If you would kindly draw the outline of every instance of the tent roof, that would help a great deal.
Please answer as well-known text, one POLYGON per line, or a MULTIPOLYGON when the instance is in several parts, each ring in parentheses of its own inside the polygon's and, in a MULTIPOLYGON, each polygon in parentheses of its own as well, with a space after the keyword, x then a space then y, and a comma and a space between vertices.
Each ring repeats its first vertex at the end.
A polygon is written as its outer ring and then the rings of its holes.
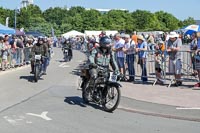
POLYGON ((3 34, 15 34, 15 30, 11 28, 5 26, 1 24, 0 25, 0 33, 3 34))
POLYGON ((74 30, 70 31, 62 35, 62 36, 66 37, 73 36, 78 36, 76 35, 84 36, 86 34, 76 31, 77 30, 74 30))
POLYGON ((15 33, 17 35, 24 35, 25 33, 19 30, 16 30, 15 33))
MULTIPOLYGON (((85 34, 89 36, 93 36, 91 35, 99 36, 97 35, 101 34, 102 31, 91 31, 85 30, 85 34)), ((106 35, 110 35, 111 34, 113 35, 119 32, 117 31, 112 31, 106 30, 105 33, 106 31, 106 35)))

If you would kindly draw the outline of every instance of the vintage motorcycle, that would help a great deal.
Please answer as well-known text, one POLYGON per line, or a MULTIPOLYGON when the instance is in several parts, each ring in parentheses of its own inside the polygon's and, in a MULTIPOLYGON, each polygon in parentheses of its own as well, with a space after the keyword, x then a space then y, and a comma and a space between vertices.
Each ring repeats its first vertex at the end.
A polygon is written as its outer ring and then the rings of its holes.
POLYGON ((38 82, 38 80, 41 76, 42 66, 42 55, 41 54, 39 55, 35 55, 34 68, 34 78, 35 82, 38 82))
POLYGON ((64 61, 66 62, 71 61, 72 57, 72 49, 68 47, 64 47, 63 49, 64 61))
POLYGON ((93 102, 102 106, 104 111, 110 112, 114 111, 118 106, 120 101, 121 94, 120 87, 123 87, 116 81, 119 81, 120 80, 118 75, 115 74, 111 71, 110 70, 103 67, 97 67, 97 78, 94 80, 92 81, 95 83, 91 83, 91 81, 89 71, 90 69, 88 65, 86 65, 81 71, 81 80, 80 87, 82 90, 82 97, 84 102, 86 103, 93 102))

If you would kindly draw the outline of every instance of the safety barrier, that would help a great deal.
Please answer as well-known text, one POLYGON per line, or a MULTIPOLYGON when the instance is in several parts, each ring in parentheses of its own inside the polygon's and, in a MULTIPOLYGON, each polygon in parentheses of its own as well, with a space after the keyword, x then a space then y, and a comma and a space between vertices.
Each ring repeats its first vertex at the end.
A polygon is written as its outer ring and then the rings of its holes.
POLYGON ((26 64, 29 64, 30 62, 31 48, 33 47, 26 47, 24 48, 16 48, 14 49, 12 48, 5 51, 1 51, 0 58, 0 68, 1 68, 0 70, 3 70, 13 68, 18 66, 22 66, 26 64))
MULTIPOLYGON (((135 75, 130 75, 127 73, 126 72, 126 76, 131 76, 144 78, 148 78, 148 82, 152 80, 152 84, 154 85, 159 82, 157 81, 162 81, 163 83, 168 84, 168 87, 170 87, 172 83, 176 83, 177 80, 174 77, 174 73, 172 73, 169 71, 170 67, 170 61, 169 56, 167 52, 163 52, 163 54, 156 54, 157 51, 146 51, 147 55, 145 59, 143 59, 142 65, 140 60, 137 54, 135 54, 134 69, 135 67, 135 75), (160 71, 160 76, 159 78, 157 74, 159 73, 156 73, 156 65, 160 67, 160 69, 159 70, 157 66, 157 71, 160 71), (155 59, 158 57, 159 57, 159 62, 158 64, 158 60, 155 59), (146 74, 144 74, 145 72, 146 70, 146 74), (146 66, 145 64, 146 62, 146 66)), ((181 79, 179 79, 179 81, 184 82, 197 82, 198 80, 198 75, 196 74, 194 69, 198 67, 199 70, 200 68, 200 56, 196 56, 194 57, 199 59, 191 60, 193 59, 192 56, 194 55, 194 51, 188 52, 190 51, 180 51, 181 53, 181 57, 179 61, 181 66, 181 79)), ((177 66, 175 65, 175 67, 179 67, 177 66)))

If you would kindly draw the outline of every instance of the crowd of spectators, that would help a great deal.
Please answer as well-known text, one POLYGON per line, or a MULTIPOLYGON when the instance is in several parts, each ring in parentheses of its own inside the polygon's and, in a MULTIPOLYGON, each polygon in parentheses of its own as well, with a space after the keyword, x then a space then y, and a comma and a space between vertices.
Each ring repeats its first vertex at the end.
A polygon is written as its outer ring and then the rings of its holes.
MULTIPOLYGON (((156 36, 150 33, 148 34, 142 34, 138 35, 135 31, 132 35, 123 33, 118 33, 113 36, 112 37, 112 51, 115 53, 116 61, 118 65, 120 72, 125 75, 128 71, 128 79, 126 78, 122 79, 123 81, 134 82, 135 80, 136 72, 135 67, 135 63, 139 65, 141 69, 141 81, 144 83, 148 81, 148 73, 147 66, 149 65, 147 61, 149 57, 153 57, 155 66, 154 65, 156 77, 158 79, 158 83, 159 83, 163 84, 164 82, 162 75, 162 73, 164 70, 169 72, 170 74, 174 75, 175 83, 176 85, 180 85, 182 84, 181 75, 183 60, 182 59, 183 52, 181 51, 182 49, 183 42, 182 37, 181 35, 175 32, 166 33, 160 34, 156 36), (167 69, 165 68, 164 67, 164 60, 165 62, 167 57, 168 58, 167 67, 166 65, 167 69)), ((85 48, 89 51, 93 51, 91 50, 98 46, 98 40, 99 36, 90 36, 92 37, 87 37, 82 39, 82 43, 80 43, 81 47, 81 49, 85 49, 85 48)), ((191 41, 193 40, 191 35, 191 41)), ((198 73, 198 71, 194 72, 198 73)))
MULTIPOLYGON (((166 60, 163 58, 169 57, 168 68, 170 73, 174 74, 177 84, 180 85, 182 84, 181 77, 182 62, 181 58, 182 54, 181 49, 183 42, 182 35, 178 34, 175 32, 165 33, 156 35, 156 36, 150 33, 148 34, 142 34, 138 35, 135 31, 132 35, 123 33, 118 33, 114 35, 108 35, 112 41, 112 50, 115 54, 116 60, 120 71, 124 76, 128 71, 128 79, 126 78, 122 79, 123 81, 134 82, 136 74, 135 63, 139 65, 141 69, 141 79, 144 83, 148 81, 148 72, 147 68, 148 64, 147 60, 150 56, 154 58, 155 66, 155 73, 159 83, 163 84, 163 78, 161 73, 164 69, 163 62, 166 60)), ((0 36, 0 71, 4 71, 10 68, 19 67, 30 63, 30 59, 31 47, 37 42, 37 38, 29 36, 10 36, 6 35, 4 36, 0 36)), ((60 37, 55 44, 56 46, 61 47, 63 43, 67 41, 71 44, 73 49, 82 50, 90 53, 94 48, 98 47, 98 41, 101 36, 106 36, 106 32, 102 32, 99 36, 78 36, 66 38, 60 37)), ((194 58, 198 53, 199 49, 197 38, 198 38, 197 33, 193 33, 190 37, 190 50, 187 51, 190 53, 191 62, 193 69, 193 75, 200 75, 200 63, 194 58)), ((52 38, 46 39, 52 44, 54 44, 52 38)), ((200 83, 199 83, 194 86, 200 86, 200 83)))
MULTIPOLYGON (((5 36, 0 36, 0 71, 4 71, 8 69, 19 67, 29 64, 30 64, 31 54, 31 49, 33 46, 33 45, 37 43, 37 38, 36 38, 32 36, 23 36, 7 35, 3 35, 5 36)), ((52 44, 53 43, 52 38, 46 38, 46 41, 50 44, 52 44)))

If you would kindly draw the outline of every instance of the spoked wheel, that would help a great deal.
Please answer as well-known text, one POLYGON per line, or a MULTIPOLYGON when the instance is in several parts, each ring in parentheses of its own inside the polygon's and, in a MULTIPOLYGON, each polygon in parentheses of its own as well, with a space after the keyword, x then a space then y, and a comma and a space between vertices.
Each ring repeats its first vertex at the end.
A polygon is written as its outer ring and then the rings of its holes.
POLYGON ((69 61, 71 61, 72 57, 73 56, 69 56, 69 61))
POLYGON ((111 112, 115 110, 118 106, 120 101, 121 93, 119 87, 115 86, 110 86, 110 88, 109 86, 105 95, 103 106, 104 110, 108 112, 111 112))
POLYGON ((35 82, 38 82, 39 75, 40 71, 39 73, 39 68, 36 64, 35 69, 34 78, 35 82))
POLYGON ((82 91, 82 96, 83 100, 85 103, 89 103, 91 100, 92 102, 91 97, 92 97, 91 94, 92 96, 91 89, 88 85, 87 87, 84 87, 82 91))

